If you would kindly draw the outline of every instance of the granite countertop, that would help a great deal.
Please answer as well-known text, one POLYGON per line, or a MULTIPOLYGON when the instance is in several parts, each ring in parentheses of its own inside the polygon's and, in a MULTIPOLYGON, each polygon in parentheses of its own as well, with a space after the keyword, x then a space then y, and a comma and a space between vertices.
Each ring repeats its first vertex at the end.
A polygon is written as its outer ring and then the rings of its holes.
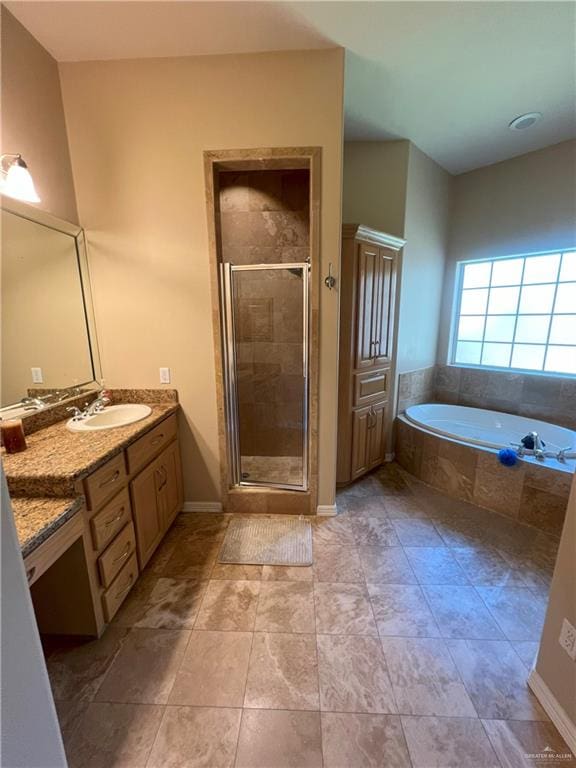
POLYGON ((84 500, 82 496, 74 498, 44 498, 40 497, 32 498, 13 498, 11 501, 16 530, 23 557, 27 556, 37 547, 47 539, 82 508, 84 500))
POLYGON ((162 420, 179 409, 178 402, 149 404, 153 412, 144 419, 123 427, 86 433, 71 432, 62 421, 40 430, 26 437, 28 449, 20 453, 8 454, 2 448, 2 459, 11 497, 40 497, 47 498, 64 497, 69 499, 77 494, 75 483, 89 474, 136 440, 162 420))

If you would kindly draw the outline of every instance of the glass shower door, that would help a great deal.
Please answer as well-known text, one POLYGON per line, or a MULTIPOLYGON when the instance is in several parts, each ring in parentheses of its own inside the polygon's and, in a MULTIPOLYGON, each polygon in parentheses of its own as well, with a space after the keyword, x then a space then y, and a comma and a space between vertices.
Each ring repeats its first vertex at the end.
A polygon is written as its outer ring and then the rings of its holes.
POLYGON ((301 490, 307 490, 308 402, 308 292, 309 264, 223 265, 223 279, 226 331, 225 353, 229 452, 234 484, 263 486, 301 490))

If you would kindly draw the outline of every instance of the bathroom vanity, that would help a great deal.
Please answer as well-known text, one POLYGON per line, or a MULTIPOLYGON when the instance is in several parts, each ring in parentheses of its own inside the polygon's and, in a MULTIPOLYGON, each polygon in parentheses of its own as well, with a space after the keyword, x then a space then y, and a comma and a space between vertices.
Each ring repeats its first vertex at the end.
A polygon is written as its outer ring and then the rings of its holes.
POLYGON ((182 507, 182 479, 178 437, 176 392, 164 390, 156 396, 151 392, 133 393, 136 399, 147 398, 151 408, 150 416, 124 427, 87 433, 71 432, 63 420, 27 436, 28 449, 22 453, 2 456, 12 500, 15 521, 39 627, 42 633, 99 636, 112 619, 182 507), (152 397, 165 402, 152 402, 152 397))

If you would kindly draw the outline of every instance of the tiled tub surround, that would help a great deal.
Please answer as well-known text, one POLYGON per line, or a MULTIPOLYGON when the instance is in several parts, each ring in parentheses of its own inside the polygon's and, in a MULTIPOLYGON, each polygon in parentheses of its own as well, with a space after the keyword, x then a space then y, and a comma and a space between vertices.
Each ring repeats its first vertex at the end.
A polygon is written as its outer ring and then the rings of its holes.
MULTIPOLYGON (((106 634, 96 643, 47 649, 48 666, 70 767, 120 765, 153 768, 420 768, 529 768, 528 754, 541 752, 547 746, 566 756, 569 751, 525 683, 538 646, 557 541, 535 529, 432 490, 393 465, 388 465, 338 495, 339 517, 314 521, 314 566, 306 568, 218 565, 217 555, 231 515, 181 514, 106 634)), ((560 764, 575 767, 568 756, 560 764)))
POLYGON ((398 407, 397 412, 402 413, 410 406, 419 404, 435 402, 435 386, 436 366, 430 366, 424 368, 399 374, 398 381, 398 407))
POLYGON ((514 467, 504 467, 498 460, 496 450, 469 445, 434 434, 409 423, 403 415, 396 418, 395 451, 396 459, 402 467, 424 482, 458 499, 476 504, 557 536, 561 533, 573 475, 573 471, 556 469, 533 460, 518 462, 514 467))
POLYGON ((551 377, 542 375, 492 371, 441 365, 437 365, 434 382, 434 400, 438 402, 453 403, 510 413, 534 418, 576 430, 576 378, 551 377))
POLYGON ((576 430, 576 379, 541 375, 476 369, 438 364, 425 368, 400 374, 399 379, 398 413, 402 413, 408 406, 429 402, 436 402, 476 407, 530 417, 576 430))

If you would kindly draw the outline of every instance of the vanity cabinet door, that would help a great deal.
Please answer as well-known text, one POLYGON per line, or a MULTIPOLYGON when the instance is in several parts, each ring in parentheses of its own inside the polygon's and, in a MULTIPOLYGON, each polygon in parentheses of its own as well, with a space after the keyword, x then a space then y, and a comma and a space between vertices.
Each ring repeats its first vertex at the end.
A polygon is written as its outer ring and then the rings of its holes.
POLYGON ((163 533, 167 530, 180 510, 182 503, 182 481, 178 442, 174 442, 162 453, 154 463, 158 477, 159 484, 157 494, 163 533))
POLYGON ((136 532, 137 549, 140 569, 143 569, 163 536, 164 529, 158 499, 161 483, 158 468, 158 461, 154 461, 139 474, 131 483, 132 506, 136 532))

